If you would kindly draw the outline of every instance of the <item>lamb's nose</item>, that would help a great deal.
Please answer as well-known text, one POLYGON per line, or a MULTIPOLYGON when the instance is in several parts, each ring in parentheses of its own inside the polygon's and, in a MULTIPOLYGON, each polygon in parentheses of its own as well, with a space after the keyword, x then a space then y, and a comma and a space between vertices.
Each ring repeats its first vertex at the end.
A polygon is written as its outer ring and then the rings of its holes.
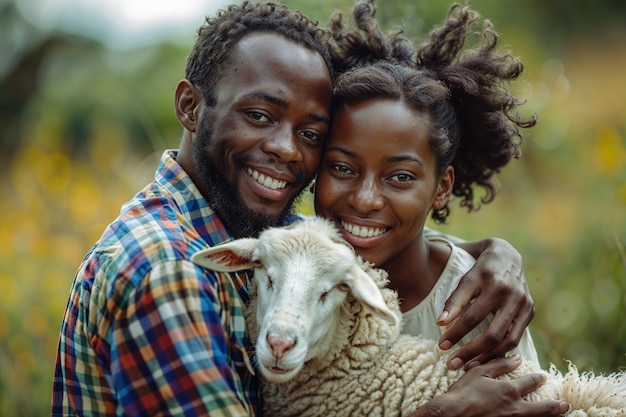
POLYGON ((285 335, 279 335, 275 333, 272 333, 267 335, 267 342, 271 348, 272 354, 275 359, 279 360, 283 358, 285 354, 291 350, 295 344, 296 341, 294 336, 293 338, 285 335))

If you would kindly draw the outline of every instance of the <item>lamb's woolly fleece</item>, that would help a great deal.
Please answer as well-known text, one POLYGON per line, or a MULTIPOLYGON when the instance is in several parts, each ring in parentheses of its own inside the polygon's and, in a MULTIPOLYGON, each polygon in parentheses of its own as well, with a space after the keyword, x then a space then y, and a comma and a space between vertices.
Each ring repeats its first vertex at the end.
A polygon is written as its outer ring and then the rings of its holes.
MULTIPOLYGON (((400 323, 383 316, 349 292, 338 307, 335 323, 315 322, 312 326, 328 327, 334 336, 324 352, 318 350, 314 357, 307 356, 303 369, 287 382, 275 383, 265 379, 262 383, 263 413, 269 416, 406 416, 437 395, 445 392, 462 375, 462 371, 450 371, 446 365, 447 353, 440 350, 434 341, 399 334, 400 323)), ((553 366, 547 371, 532 368, 523 362, 518 369, 503 378, 514 378, 533 372, 544 372, 548 381, 537 391, 528 396, 527 400, 534 401, 553 399, 566 401, 572 406, 568 416, 626 416, 626 377, 623 372, 609 375, 579 374, 573 364, 564 376, 553 366)), ((276 253, 286 246, 282 239, 291 240, 288 251, 271 259, 273 285, 280 286, 290 284, 292 289, 307 281, 300 272, 294 274, 288 269, 299 263, 295 260, 317 249, 319 245, 310 243, 318 236, 325 241, 323 245, 336 244, 338 233, 331 223, 317 219, 308 219, 297 224, 289 231, 282 229, 271 229, 261 235, 254 249, 237 255, 255 263, 260 272, 269 265, 264 254, 276 253), (334 236, 330 241, 325 235, 334 236)), ((355 263, 371 277, 380 289, 385 302, 394 315, 401 317, 396 293, 386 287, 387 277, 386 272, 371 267, 353 254, 350 261, 355 263)), ((212 248, 195 257, 194 262, 217 269, 214 256, 231 256, 232 245, 227 254, 212 248), (207 254, 213 257, 213 261, 206 263, 207 254)), ((256 328, 251 328, 251 335, 256 339, 257 329, 264 336, 258 340, 257 351, 266 344, 268 323, 263 323, 264 315, 256 328)), ((297 303, 293 311, 281 310, 281 320, 289 320, 306 314, 309 320, 317 320, 316 314, 298 311, 297 303)), ((328 268, 322 268, 327 274, 313 277, 313 281, 328 280, 328 268)), ((314 255, 319 263, 327 262, 328 258, 314 255)), ((264 376, 274 376, 261 366, 264 376)), ((311 274, 321 269, 308 267, 311 274)), ((248 312, 255 313, 254 302, 248 312)), ((265 291, 259 291, 259 297, 264 297, 265 291)), ((253 299, 257 296, 252 285, 253 299)), ((258 303, 266 302, 259 298, 258 303)))

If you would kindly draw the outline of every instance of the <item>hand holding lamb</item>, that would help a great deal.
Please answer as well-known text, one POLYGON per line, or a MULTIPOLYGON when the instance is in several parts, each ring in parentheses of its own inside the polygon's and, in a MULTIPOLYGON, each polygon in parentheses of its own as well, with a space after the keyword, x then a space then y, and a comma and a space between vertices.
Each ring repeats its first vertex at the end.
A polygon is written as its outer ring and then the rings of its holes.
MULTIPOLYGON (((214 270, 231 271, 255 268, 251 289, 252 301, 248 307, 247 318, 250 336, 256 344, 256 360, 264 380, 262 384, 263 412, 270 416, 406 416, 439 394, 443 393, 464 374, 462 370, 452 371, 446 365, 447 352, 441 351, 434 341, 400 334, 400 311, 396 293, 386 287, 388 275, 382 270, 373 268, 358 257, 330 222, 319 218, 309 218, 286 228, 273 228, 265 231, 257 238, 241 239, 198 252, 192 259, 195 263, 214 270)), ((523 362, 521 366, 502 378, 515 378, 534 372, 543 372, 548 381, 538 390, 527 397, 527 401, 561 400, 572 405, 568 416, 626 416, 626 376, 623 372, 607 375, 579 374, 574 366, 564 375, 553 366, 546 372, 523 362)))

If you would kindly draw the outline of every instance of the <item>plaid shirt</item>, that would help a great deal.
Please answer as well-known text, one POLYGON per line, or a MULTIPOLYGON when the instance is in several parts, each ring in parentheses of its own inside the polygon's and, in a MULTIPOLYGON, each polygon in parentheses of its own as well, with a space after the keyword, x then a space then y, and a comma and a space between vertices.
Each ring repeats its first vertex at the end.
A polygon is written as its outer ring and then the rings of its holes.
POLYGON ((176 151, 165 151, 155 176, 155 180, 123 207, 120 215, 105 231, 101 238, 86 256, 73 283, 61 329, 53 387, 52 416, 80 415, 95 416, 215 415, 226 416, 254 415, 256 411, 258 380, 253 375, 247 352, 251 346, 246 334, 242 307, 249 299, 246 273, 224 274, 205 270, 188 261, 195 251, 233 239, 217 216, 209 207, 189 177, 175 161, 176 151))

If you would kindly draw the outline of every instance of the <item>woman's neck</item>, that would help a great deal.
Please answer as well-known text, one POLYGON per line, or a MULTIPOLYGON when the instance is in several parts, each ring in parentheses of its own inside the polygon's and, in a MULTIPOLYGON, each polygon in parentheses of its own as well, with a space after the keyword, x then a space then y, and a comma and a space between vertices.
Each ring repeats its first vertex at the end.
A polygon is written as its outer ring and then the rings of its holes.
POLYGON ((381 266, 389 273, 390 288, 398 292, 402 312, 406 312, 423 301, 430 292, 441 275, 449 258, 451 250, 448 246, 429 241, 422 238, 418 245, 414 245, 404 251, 396 257, 381 266))

